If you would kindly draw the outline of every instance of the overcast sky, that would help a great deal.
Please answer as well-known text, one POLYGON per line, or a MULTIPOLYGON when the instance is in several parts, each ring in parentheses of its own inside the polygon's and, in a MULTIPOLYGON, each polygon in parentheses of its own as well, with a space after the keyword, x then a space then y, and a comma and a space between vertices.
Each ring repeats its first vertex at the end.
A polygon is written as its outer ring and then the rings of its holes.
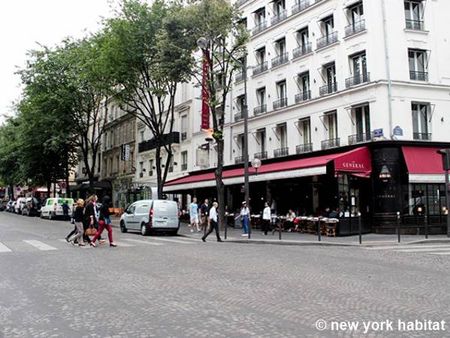
POLYGON ((38 47, 37 42, 47 46, 52 46, 58 43, 66 36, 81 37, 87 34, 86 32, 95 32, 100 26, 101 17, 108 17, 112 15, 110 4, 117 1, 105 0, 0 0, 0 45, 2 49, 0 60, 0 122, 3 114, 12 115, 11 103, 17 101, 20 96, 20 78, 14 74, 18 68, 22 68, 25 63, 27 51, 38 47))

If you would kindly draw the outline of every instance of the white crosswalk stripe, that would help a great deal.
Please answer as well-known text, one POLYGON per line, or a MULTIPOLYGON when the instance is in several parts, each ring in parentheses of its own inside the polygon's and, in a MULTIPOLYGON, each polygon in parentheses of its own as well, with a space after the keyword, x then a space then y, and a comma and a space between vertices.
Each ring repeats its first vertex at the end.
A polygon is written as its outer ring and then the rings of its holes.
POLYGON ((190 245, 195 243, 192 242, 185 241, 183 240, 171 239, 156 237, 149 237, 149 239, 154 240, 166 242, 169 242, 182 244, 186 244, 190 245))
POLYGON ((12 250, 2 243, 0 241, 0 253, 5 252, 12 252, 12 250))
POLYGON ((134 239, 123 239, 126 241, 138 243, 142 244, 158 246, 164 245, 161 243, 149 242, 149 241, 134 239))
POLYGON ((371 250, 375 250, 387 252, 389 251, 399 253, 412 253, 430 255, 440 255, 444 256, 446 255, 450 255, 450 244, 434 244, 424 245, 426 244, 420 245, 402 245, 388 246, 368 247, 364 249, 371 250))
POLYGON ((57 248, 53 247, 42 242, 37 240, 23 240, 23 242, 24 242, 31 245, 36 248, 42 251, 48 251, 57 250, 57 248))

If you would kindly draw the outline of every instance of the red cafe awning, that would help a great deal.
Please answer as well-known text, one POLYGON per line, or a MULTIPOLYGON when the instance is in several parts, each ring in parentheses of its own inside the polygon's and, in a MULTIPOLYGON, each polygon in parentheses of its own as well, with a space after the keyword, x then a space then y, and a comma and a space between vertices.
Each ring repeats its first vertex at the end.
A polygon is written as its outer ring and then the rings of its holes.
POLYGON ((421 147, 403 146, 402 150, 408 172, 410 183, 443 183, 445 179, 441 155, 436 152, 441 148, 431 147, 421 147))
MULTIPOLYGON (((263 164, 255 176, 255 168, 249 168, 251 175, 250 182, 301 177, 317 175, 321 175, 326 173, 326 166, 330 161, 334 161, 335 173, 347 173, 361 177, 369 177, 371 172, 371 156, 368 147, 361 147, 346 152, 293 160, 280 161, 268 164, 263 164)), ((215 185, 215 176, 213 171, 207 173, 193 174, 167 182, 164 189, 166 192, 179 190, 206 187, 215 185)), ((237 168, 233 169, 225 169, 223 172, 224 183, 228 185, 241 183, 244 172, 244 168, 237 168)))

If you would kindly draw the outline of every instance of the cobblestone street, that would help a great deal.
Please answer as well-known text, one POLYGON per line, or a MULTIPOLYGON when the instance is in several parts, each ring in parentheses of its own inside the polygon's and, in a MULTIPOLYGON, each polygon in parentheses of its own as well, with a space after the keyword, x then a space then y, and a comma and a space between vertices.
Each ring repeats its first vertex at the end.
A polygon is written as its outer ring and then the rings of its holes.
MULTIPOLYGON (((450 255, 431 255, 420 250, 401 252, 389 249, 328 246, 288 246, 217 243, 212 236, 206 244, 193 238, 177 237, 144 237, 134 233, 121 234, 115 229, 118 247, 78 248, 64 242, 64 238, 71 228, 68 222, 44 220, 0 213, 0 336, 9 337, 285 337, 323 337, 364 335, 361 327, 356 330, 331 330, 331 322, 350 321, 416 320, 450 321, 450 297, 448 293, 450 255), (326 329, 320 332, 315 325, 320 318, 326 321, 326 329)), ((443 331, 368 331, 369 336, 433 336, 440 337, 449 336, 448 323, 443 331)))

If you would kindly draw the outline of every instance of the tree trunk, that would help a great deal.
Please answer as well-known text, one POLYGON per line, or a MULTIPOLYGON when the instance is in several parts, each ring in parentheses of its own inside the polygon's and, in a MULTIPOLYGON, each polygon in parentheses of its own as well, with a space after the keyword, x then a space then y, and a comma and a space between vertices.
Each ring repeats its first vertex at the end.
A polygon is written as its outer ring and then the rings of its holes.
POLYGON ((223 171, 223 161, 224 141, 222 137, 220 140, 216 140, 217 144, 217 167, 215 171, 216 185, 217 192, 217 196, 219 207, 218 213, 219 219, 219 228, 223 230, 225 223, 225 188, 222 177, 223 171))
POLYGON ((161 164, 160 156, 161 154, 161 149, 159 145, 156 148, 155 157, 156 155, 155 161, 156 165, 157 179, 157 189, 158 199, 162 199, 163 191, 162 179, 161 164))

